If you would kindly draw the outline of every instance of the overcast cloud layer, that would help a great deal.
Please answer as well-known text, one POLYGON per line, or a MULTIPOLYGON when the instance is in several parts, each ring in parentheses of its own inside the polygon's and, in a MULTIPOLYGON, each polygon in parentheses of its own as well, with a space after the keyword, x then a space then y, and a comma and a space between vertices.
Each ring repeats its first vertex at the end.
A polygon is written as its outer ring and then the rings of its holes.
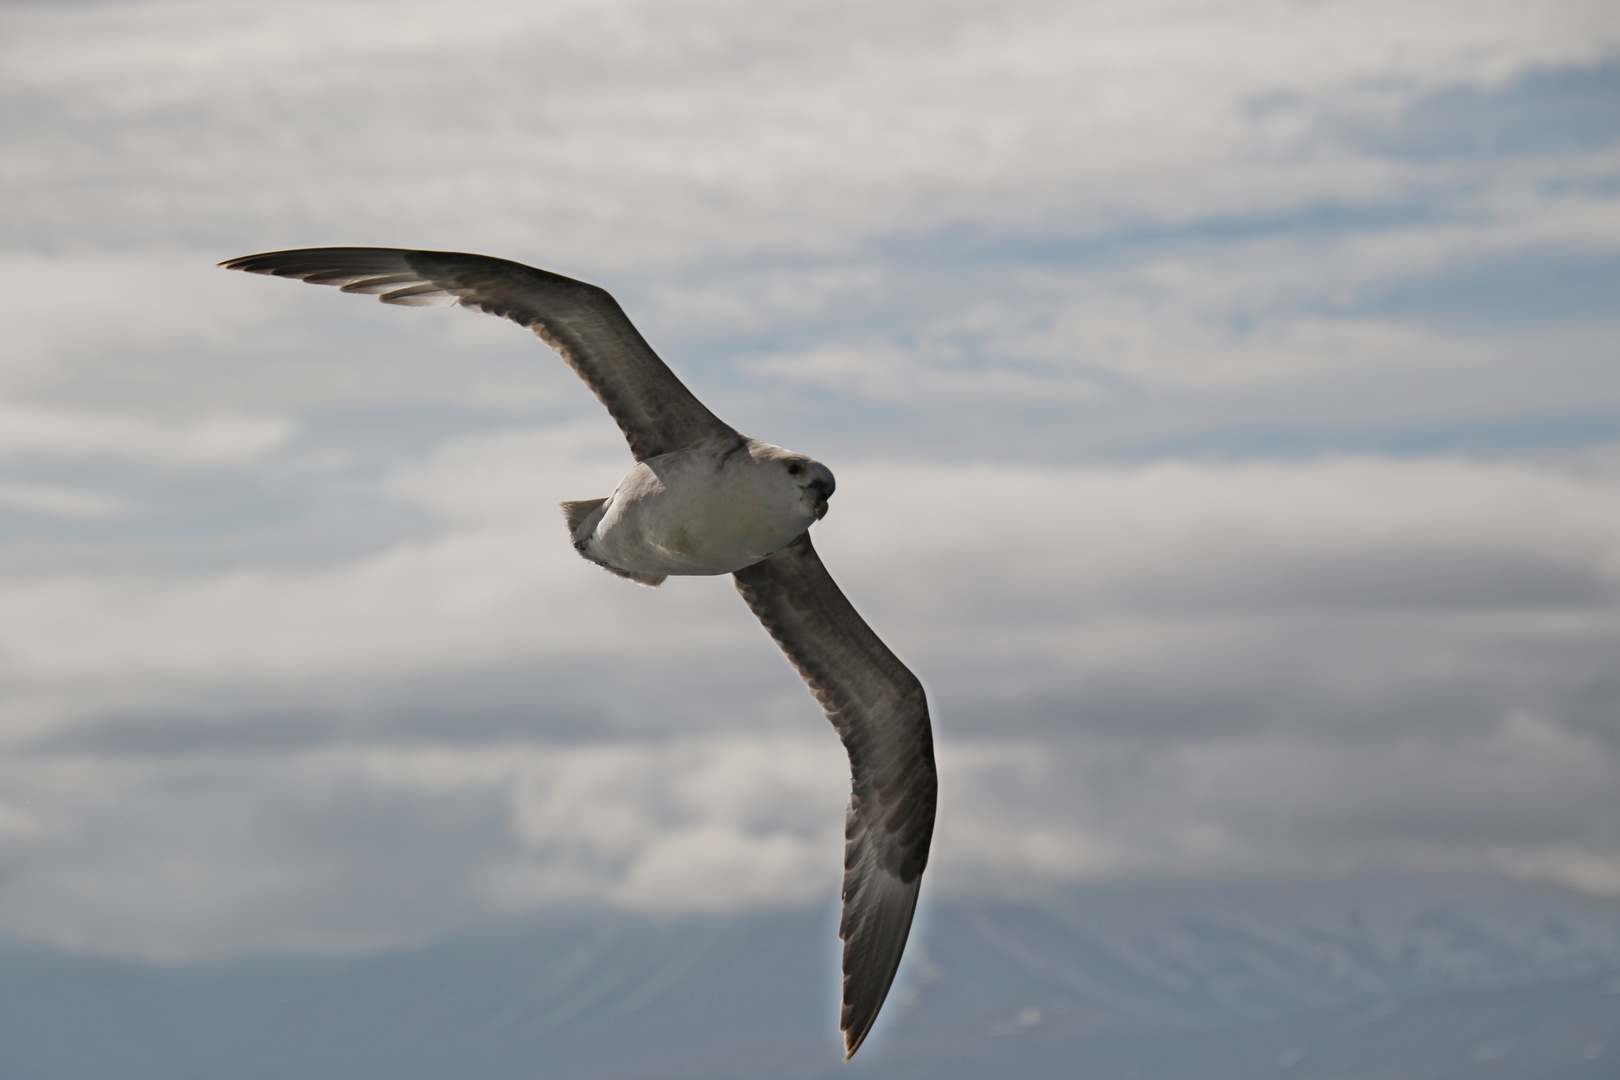
POLYGON ((521 3, 350 3, 156 3, 0 6, 0 321, 0 932, 89 948, 176 956, 414 941, 548 905, 609 903, 639 910, 725 910, 822 900, 835 889, 847 773, 837 739, 725 580, 674 580, 656 593, 608 577, 569 551, 554 503, 608 493, 629 459, 608 418, 564 366, 520 329, 459 311, 414 311, 212 269, 220 258, 312 243, 462 248, 515 258, 607 285, 697 393, 738 428, 822 457, 840 480, 817 546, 857 605, 930 687, 944 784, 932 888, 1022 892, 1084 877, 1338 873, 1373 868, 1502 873, 1620 895, 1620 314, 1620 22, 1604 4, 521 3))

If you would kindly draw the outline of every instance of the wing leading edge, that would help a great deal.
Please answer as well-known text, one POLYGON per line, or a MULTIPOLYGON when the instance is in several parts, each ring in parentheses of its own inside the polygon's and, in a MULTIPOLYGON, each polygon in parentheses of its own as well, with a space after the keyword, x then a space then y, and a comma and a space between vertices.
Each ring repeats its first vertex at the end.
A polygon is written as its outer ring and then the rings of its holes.
POLYGON ((233 259, 220 264, 229 269, 300 279, 310 283, 339 286, 343 291, 376 295, 385 303, 419 306, 453 303, 506 318, 532 330, 564 358, 589 386, 620 426, 637 461, 717 439, 736 439, 737 433, 717 418, 684 386, 639 333, 613 297, 600 287, 507 260, 472 254, 384 248, 335 247, 277 251, 233 259))
POLYGON ((823 566, 806 533, 791 545, 734 575, 739 592, 803 677, 842 739, 851 761, 852 791, 846 822, 846 864, 840 937, 844 940, 842 1026, 848 1058, 868 1035, 889 990, 908 937, 932 835, 937 798, 937 779, 927 705, 922 685, 860 617, 823 566))

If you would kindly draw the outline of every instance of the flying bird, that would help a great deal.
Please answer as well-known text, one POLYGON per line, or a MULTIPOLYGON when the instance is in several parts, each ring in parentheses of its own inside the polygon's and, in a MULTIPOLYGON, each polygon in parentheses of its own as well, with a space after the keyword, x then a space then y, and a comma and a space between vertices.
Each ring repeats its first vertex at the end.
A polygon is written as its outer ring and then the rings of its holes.
POLYGON ((808 527, 825 515, 836 484, 829 468, 813 458, 744 436, 713 415, 657 356, 612 296, 600 287, 510 261, 472 254, 381 248, 335 247, 272 252, 228 260, 221 267, 342 287, 342 291, 376 295, 385 303, 414 306, 459 305, 512 320, 531 330, 558 353, 587 384, 622 429, 635 462, 609 497, 562 503, 571 543, 584 558, 619 576, 656 588, 669 575, 733 575, 738 591, 804 679, 836 729, 850 757, 853 790, 846 817, 845 873, 842 892, 843 994, 840 1023, 848 1059, 867 1037, 890 988, 909 934, 935 821, 937 778, 924 688, 862 619, 826 571, 811 542, 808 527))

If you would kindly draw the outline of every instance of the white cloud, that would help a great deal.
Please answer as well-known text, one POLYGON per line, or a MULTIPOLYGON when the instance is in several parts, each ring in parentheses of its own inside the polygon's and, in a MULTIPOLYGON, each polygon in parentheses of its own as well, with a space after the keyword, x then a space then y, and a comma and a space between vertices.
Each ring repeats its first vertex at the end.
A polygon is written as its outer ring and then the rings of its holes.
POLYGON ((865 348, 820 348, 804 354, 757 359, 744 365, 749 373, 776 377, 794 383, 828 387, 855 398, 911 406, 926 402, 974 403, 995 402, 1083 404, 1103 397, 1097 385, 1083 378, 1053 377, 1050 372, 1021 370, 1009 364, 987 367, 952 356, 935 358, 882 343, 865 348))
POLYGON ((1272 732, 1228 740, 1187 739, 1172 746, 1149 746, 1128 737, 944 744, 944 803, 936 862, 941 888, 987 893, 1023 891, 1063 880, 1122 878, 1134 874, 1336 874, 1397 869, 1447 873, 1495 873, 1551 881, 1605 895, 1620 895, 1620 835, 1604 817, 1620 789, 1620 764, 1600 740, 1530 714, 1514 713, 1441 738, 1420 730, 1389 740, 1308 737, 1272 732))
POLYGON ((447 522, 513 524, 524 522, 554 526, 560 516, 559 501, 610 493, 629 464, 623 439, 611 424, 593 416, 591 423, 561 428, 515 430, 499 434, 462 438, 438 445, 425 460, 397 470, 385 483, 385 490, 394 497, 417 504, 447 522))
POLYGON ((444 932, 501 913, 548 904, 610 904, 650 911, 726 910, 818 900, 836 887, 841 864, 842 806, 847 797, 842 754, 829 727, 820 738, 687 740, 670 744, 577 746, 519 743, 467 748, 338 745, 292 755, 101 759, 66 756, 0 765, 7 787, 31 809, 0 814, 0 856, 13 871, 0 891, 0 931, 74 947, 176 957, 222 952, 367 948, 444 932), (377 893, 377 874, 404 884, 395 904, 377 893))
MULTIPOLYGON (((1121 641, 1085 658, 1069 652, 1105 620, 1167 620, 1169 636, 1225 634, 1232 619, 1345 618, 1472 618, 1477 611, 1567 612, 1570 619, 1611 620, 1620 571, 1620 493, 1601 479, 1508 464, 1350 459, 1303 465, 1157 466, 1118 470, 939 466, 842 469, 838 508, 819 529, 825 554, 855 592, 891 612, 878 623, 951 655, 951 669, 985 675, 1029 632, 1056 633, 1014 669, 1033 695, 1072 685, 1108 657, 1135 664, 1121 641)), ((629 589, 580 561, 564 542, 553 499, 609 489, 616 466, 589 456, 595 480, 565 481, 571 452, 602 453, 601 440, 565 431, 464 440, 395 480, 394 489, 445 514, 451 528, 350 561, 313 569, 149 578, 80 573, 7 582, 0 641, 13 687, 74 689, 102 683, 220 686, 236 680, 387 679, 393 671, 450 672, 525 662, 526 657, 622 650, 657 653, 671 639, 690 649, 727 648, 744 632, 721 583, 679 582, 658 593, 629 589)), ((1140 646, 1152 654, 1166 640, 1149 635, 1140 646)))
MULTIPOLYGON (((805 901, 833 888, 846 772, 814 705, 723 581, 678 582, 655 593, 610 578, 578 560, 515 459, 576 469, 599 441, 566 431, 467 439, 398 476, 395 490, 441 515, 438 535, 316 570, 8 582, 0 612, 0 665, 13 711, 4 768, 19 816, 0 832, 11 870, 0 896, 0 920, 11 932, 107 948, 169 952, 353 946, 413 938, 537 904, 606 903, 642 909, 717 910, 805 901), (415 882, 396 898, 365 882, 372 872, 415 882), (513 716, 494 735, 477 734, 492 701, 513 716), (574 709, 586 718, 570 742, 556 742, 556 725, 574 709)), ((1620 840, 1602 821, 1620 780, 1614 732, 1583 703, 1609 683, 1620 626, 1620 495, 1610 470, 1448 460, 1345 459, 1311 463, 1054 469, 929 466, 843 468, 834 513, 818 526, 818 546, 857 606, 930 685, 945 783, 935 881, 945 890, 1028 889, 1075 878, 1152 873, 1325 873, 1381 867, 1502 872, 1611 893, 1620 887, 1620 840)))
POLYGON ((1402 171, 1312 138, 1313 119, 1349 108, 1393 108, 1429 87, 1458 83, 1490 86, 1532 66, 1591 63, 1617 44, 1612 24, 1587 5, 1431 4, 1417 18, 1406 4, 1000 4, 782 4, 765 11, 737 3, 483 4, 477 17, 451 16, 430 4, 347 3, 266 7, 172 4, 12 12, 7 88, 37 105, 13 151, 15 233, 76 232, 50 188, 65 181, 97 191, 89 222, 107 243, 172 234, 174 220, 213 234, 397 241, 544 250, 579 265, 627 265, 786 247, 835 251, 863 238, 968 223, 1043 231, 1060 215, 1072 231, 1120 216, 1175 220, 1398 192, 1402 171), (1254 101, 1304 101, 1287 123, 1285 109, 1256 121, 1254 101))
MULTIPOLYGON (((1421 378, 1466 382, 1470 388, 1423 404, 1431 418, 1478 408, 1509 412, 1530 394, 1564 409, 1620 405, 1600 381, 1582 375, 1532 376, 1527 353, 1542 363, 1570 364, 1590 347, 1575 338, 1584 330, 1600 344, 1614 337, 1606 314, 1531 316, 1505 332, 1502 318, 1491 310, 1430 313, 1408 299, 1478 273, 1517 274, 1518 306, 1532 310, 1558 287, 1548 264, 1609 259, 1620 253, 1620 215, 1609 197, 1525 191, 1502 207, 1451 206, 1439 218, 1353 230, 1269 229, 1258 236, 1125 245, 1105 259, 1080 248, 1071 260, 1032 267, 1014 257, 992 256, 1002 276, 978 266, 959 275, 931 274, 926 289, 900 279, 875 259, 846 263, 847 289, 828 288, 826 266, 712 280, 708 287, 751 310, 754 321, 815 327, 812 346, 750 358, 741 372, 907 409, 979 403, 1086 407, 1088 417, 1140 414, 1144 400, 1161 409, 1189 402, 1206 419, 1230 410, 1238 397, 1274 425, 1298 419, 1266 394, 1298 387, 1318 417, 1353 423, 1376 422, 1396 388, 1421 378)), ((690 287, 661 301, 653 317, 679 325, 691 316, 665 310, 678 302, 746 335, 761 330, 690 287)))
POLYGON ((169 466, 194 467, 236 463, 257 458, 285 444, 293 432, 293 423, 282 417, 220 417, 162 425, 142 416, 95 415, 31 407, 0 406, 0 458, 40 457, 99 458, 155 463, 169 466))
MULTIPOLYGON (((0 930, 84 947, 177 955, 411 941, 544 903, 709 911, 801 902, 835 889, 844 780, 839 749, 802 687, 723 580, 637 589, 582 563, 565 543, 555 501, 607 493, 627 461, 621 443, 572 375, 518 329, 462 313, 413 313, 212 269, 217 258, 301 243, 380 243, 482 249, 608 283, 657 345, 727 419, 824 454, 841 485, 817 544, 854 601, 931 687, 946 785, 933 887, 967 891, 1136 873, 1325 872, 1384 866, 1492 872, 1620 890, 1620 842, 1604 822, 1617 782, 1613 658, 1620 643, 1620 488, 1604 463, 1365 457, 1117 467, 1074 462, 1209 431, 1436 430, 1510 415, 1561 433, 1613 413, 1611 328, 1602 313, 1496 319, 1481 291, 1463 319, 1407 314, 1390 297, 1499 267, 1608 264, 1616 249, 1612 144, 1574 142, 1483 160, 1388 148, 1416 110, 1458 96, 1495 115, 1498 91, 1531 102, 1535 74, 1613 60, 1620 28, 1599 3, 815 3, 655 2, 435 5, 369 0, 265 5, 163 2, 0 9, 0 90, 10 98, 0 226, 16 254, 0 262, 9 350, 0 361, 0 506, 49 520, 50 537, 6 539, 0 588, 0 930)), ((1527 274, 1501 293, 1530 307, 1565 286, 1527 274)))
POLYGON ((480 413, 509 414, 560 401, 586 407, 591 396, 534 338, 511 324, 462 312, 405 312, 323 290, 221 270, 214 263, 243 249, 213 249, 0 258, 0 314, 8 328, 8 349, 0 357, 0 407, 8 410, 0 448, 38 446, 56 454, 80 447, 129 447, 152 466, 230 441, 225 425, 332 425, 362 409, 476 407, 480 413))
MULTIPOLYGON (((364 948, 422 939, 532 908, 602 904, 650 912, 720 911, 815 902, 838 886, 846 782, 842 755, 829 729, 817 736, 698 738, 651 744, 336 745, 290 754, 29 758, 4 765, 7 786, 30 810, 0 818, 0 854, 12 869, 0 894, 0 925, 7 933, 89 949, 182 957, 248 951, 364 948)), ((1620 893, 1620 837, 1605 822, 1620 770, 1601 744, 1546 719, 1517 713, 1452 739, 1415 734, 1392 743, 1306 739, 1286 733, 1157 745, 1127 738, 941 740, 942 800, 930 887, 953 894, 1026 895, 1066 882, 1157 875, 1339 874, 1383 870, 1508 874, 1609 895, 1620 893)))
POLYGON ((31 514, 75 519, 96 519, 117 516, 124 508, 120 500, 96 493, 61 486, 30 484, 0 483, 0 508, 31 514))
POLYGON ((842 847, 841 805, 847 800, 847 765, 830 730, 820 739, 731 739, 721 743, 651 747, 605 747, 573 752, 549 767, 550 776, 530 774, 513 790, 513 823, 526 856, 499 869, 493 879, 497 902, 528 907, 547 900, 608 898, 630 908, 657 910, 709 910, 812 901, 824 895, 837 883, 842 847))
MULTIPOLYGON (((1620 44, 1594 5, 1364 4, 785 4, 764 13, 736 3, 484 4, 474 19, 413 3, 282 6, 169 4, 9 11, 20 47, 3 78, 34 105, 17 119, 5 182, 19 251, 0 268, 17 345, 0 372, 22 397, 108 411, 114 401, 196 424, 211 412, 321 414, 408 408, 508 412, 589 401, 516 330, 456 313, 437 320, 211 270, 214 259, 266 246, 357 241, 479 248, 606 281, 686 374, 751 402, 777 385, 811 383, 896 408, 1061 405, 1085 408, 1102 440, 1138 446, 1151 410, 1259 420, 1382 424, 1404 377, 1456 379, 1430 408, 1499 416, 1529 393, 1559 409, 1590 407, 1589 372, 1551 328, 1529 338, 1420 324, 1372 306, 1422 280, 1543 257, 1609 257, 1615 250, 1612 149, 1602 144, 1494 160, 1393 160, 1343 134, 1391 126, 1437 88, 1501 89, 1527 73, 1599 62, 1620 44), (739 381, 715 355, 750 358, 739 381), (1079 245, 1054 261, 1043 244, 1079 245)), ((382 423, 322 436, 323 451, 380 469, 356 443, 382 423)))

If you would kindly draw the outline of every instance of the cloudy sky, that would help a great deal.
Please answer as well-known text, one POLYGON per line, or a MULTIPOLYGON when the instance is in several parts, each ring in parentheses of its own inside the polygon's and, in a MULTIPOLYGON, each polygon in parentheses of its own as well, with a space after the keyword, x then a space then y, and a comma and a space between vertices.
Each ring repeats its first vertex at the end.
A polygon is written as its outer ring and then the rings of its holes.
POLYGON ((1606 2, 1204 2, 557 0, 513 2, 136 0, 0 6, 0 935, 99 951, 181 957, 410 943, 561 905, 714 911, 831 900, 848 777, 837 739, 725 579, 677 579, 655 592, 607 576, 569 550, 555 503, 608 494, 630 458, 591 395, 530 334, 459 310, 423 312, 213 268, 220 259, 282 247, 354 243, 470 250, 512 258, 606 285, 696 393, 737 428, 826 460, 840 489, 816 543, 845 590, 931 691, 944 787, 930 887, 940 893, 1024 892, 1091 878, 1327 875, 1385 869, 1504 874, 1620 896, 1620 19, 1606 2))

